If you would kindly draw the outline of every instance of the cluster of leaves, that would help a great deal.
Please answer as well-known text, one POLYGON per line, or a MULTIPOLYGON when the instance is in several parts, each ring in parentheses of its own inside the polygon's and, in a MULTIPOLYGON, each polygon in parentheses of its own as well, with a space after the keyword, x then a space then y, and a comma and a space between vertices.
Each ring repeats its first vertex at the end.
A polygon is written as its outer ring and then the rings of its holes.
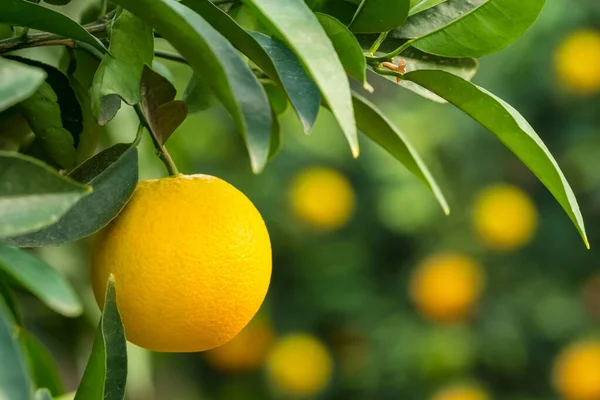
MULTIPOLYGON (((149 131, 159 155, 171 173, 177 173, 164 144, 189 113, 209 108, 216 100, 226 108, 246 142, 252 170, 258 174, 278 151, 281 140, 278 118, 289 102, 308 135, 322 106, 328 109, 338 122, 355 157, 359 156, 359 132, 385 149, 431 189, 446 213, 450 212, 442 191, 409 141, 371 101, 368 79, 389 78, 387 83, 415 92, 429 99, 452 104, 492 132, 529 167, 557 199, 587 243, 583 221, 574 194, 556 162, 534 130, 513 107, 470 81, 478 68, 477 58, 501 50, 521 36, 540 14, 546 0, 285 0, 208 1, 204 0, 115 0, 108 5, 103 1, 86 11, 80 24, 52 8, 24 0, 2 0, 0 14, 0 122, 0 263, 11 285, 23 287, 57 310, 75 316, 81 307, 64 281, 42 262, 18 247, 35 247, 60 244, 89 236, 115 218, 130 198, 138 178, 136 146, 144 128, 149 131), (133 144, 116 144, 93 156, 100 128, 114 118, 123 102, 135 108, 141 127, 133 144), (176 92, 156 56, 188 63, 194 72, 182 100, 176 100, 176 92), (64 69, 14 54, 14 50, 45 45, 67 47, 64 69), (154 37, 164 38, 179 54, 155 51, 154 37), (92 68, 90 81, 79 78, 81 68, 92 68), (91 66, 81 67, 81 58, 91 56, 95 61, 91 66)), ((124 339, 114 301, 114 292, 111 288, 90 362, 78 395, 82 398, 103 398, 108 390, 116 399, 124 388, 124 339)), ((19 341, 28 335, 13 335, 21 324, 8 287, 2 289, 7 306, 0 309, 8 347, 23 369, 10 369, 22 379, 0 376, 23 385, 11 385, 11 399, 31 398, 33 391, 19 341)), ((54 0, 47 3, 64 6, 69 0, 54 0)))

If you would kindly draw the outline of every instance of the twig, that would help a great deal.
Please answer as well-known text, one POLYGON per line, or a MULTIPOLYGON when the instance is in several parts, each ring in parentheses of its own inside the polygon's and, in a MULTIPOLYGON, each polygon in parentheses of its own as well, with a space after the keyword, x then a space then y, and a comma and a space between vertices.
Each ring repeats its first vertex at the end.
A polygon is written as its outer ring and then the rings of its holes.
POLYGON ((369 55, 373 56, 375 52, 379 49, 380 45, 384 42, 388 35, 389 31, 387 31, 380 33, 380 34, 376 40, 372 45, 369 50, 369 55))
POLYGON ((168 52, 159 50, 155 50, 155 56, 161 58, 189 65, 188 61, 184 58, 181 55, 168 52))
POLYGON ((393 51, 384 55, 375 57, 370 56, 366 56, 366 57, 368 61, 375 61, 379 62, 384 61, 390 61, 396 56, 401 53, 412 45, 413 40, 409 40, 399 47, 393 51))

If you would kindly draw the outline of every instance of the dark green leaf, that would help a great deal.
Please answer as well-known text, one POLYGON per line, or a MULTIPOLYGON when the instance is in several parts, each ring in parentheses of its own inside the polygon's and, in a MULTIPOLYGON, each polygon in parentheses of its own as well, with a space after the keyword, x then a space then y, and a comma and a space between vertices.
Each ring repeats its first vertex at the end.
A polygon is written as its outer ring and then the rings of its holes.
POLYGON ((16 104, 28 98, 35 93, 38 88, 44 81, 46 77, 46 73, 42 70, 35 68, 16 62, 5 59, 0 57, 0 111, 3 111, 16 104))
POLYGON ((349 25, 355 15, 361 0, 354 0, 350 1, 344 0, 308 0, 306 2, 313 11, 330 15, 337 19, 345 25, 349 25))
POLYGON ((44 82, 34 94, 26 100, 20 103, 18 107, 20 111, 27 120, 29 125, 51 160, 62 167, 68 169, 74 165, 76 158, 76 151, 74 145, 74 139, 70 132, 64 128, 62 123, 60 106, 58 104, 58 97, 48 83, 44 82))
POLYGON ((201 78, 195 74, 190 78, 183 95, 183 100, 187 103, 189 113, 196 113, 207 109, 212 106, 215 101, 214 95, 208 84, 201 78))
POLYGON ((350 92, 349 83, 343 67, 330 40, 316 17, 302 0, 275 1, 271 0, 248 0, 248 4, 253 5, 257 11, 285 41, 303 63, 317 84, 324 98, 341 127, 350 145, 354 157, 359 156, 359 148, 350 92))
POLYGON ((549 190, 559 202, 579 231, 587 247, 589 247, 582 216, 576 199, 570 186, 557 163, 541 139, 529 124, 513 107, 484 89, 459 77, 444 71, 433 71, 424 70, 407 73, 403 78, 422 86, 453 104, 493 133, 532 171, 549 190))
POLYGON ((54 395, 59 395, 64 393, 64 388, 60 378, 58 367, 52 356, 44 344, 37 339, 34 335, 26 331, 21 331, 21 338, 25 346, 29 368, 34 382, 37 387, 45 388, 54 395))
POLYGON ((5 39, 10 38, 12 37, 14 33, 13 28, 11 25, 7 24, 0 24, 0 39, 5 39))
POLYGON ((229 111, 245 139, 250 155, 251 164, 254 172, 260 172, 265 166, 268 154, 272 121, 267 98, 262 87, 246 63, 228 41, 199 15, 175 0, 116 0, 114 2, 129 9, 153 27, 174 46, 183 57, 187 60, 198 75, 207 79, 215 93, 229 111))
POLYGON ((66 316, 78 316, 82 311, 82 306, 74 291, 67 281, 51 267, 43 261, 24 250, 4 244, 0 244, 0 268, 20 285, 32 293, 53 310, 66 316))
POLYGON ((125 335, 118 309, 116 299, 115 277, 111 275, 108 281, 103 312, 99 324, 91 354, 79 387, 75 396, 75 400, 120 400, 124 398, 127 373, 127 353, 125 335))
POLYGON ((121 99, 131 106, 139 103, 140 81, 144 65, 151 65, 154 54, 154 39, 151 27, 133 14, 125 10, 118 10, 113 21, 110 32, 110 45, 109 49, 112 55, 105 54, 101 63, 95 74, 91 90, 92 110, 100 125, 104 125, 114 117, 121 106, 121 99))
POLYGON ((348 74, 362 84, 367 90, 371 89, 366 80, 366 61, 361 47, 355 36, 339 21, 333 17, 326 14, 316 13, 319 21, 329 37, 338 55, 348 74))
POLYGON ((56 34, 77 40, 92 46, 105 54, 106 49, 99 40, 89 33, 80 25, 66 16, 58 12, 24 0, 3 0, 0 4, 0 23, 4 23, 27 27, 56 34))
POLYGON ((24 353, 18 341, 18 329, 6 304, 0 298, 0 352, 1 356, 0 369, 0 392, 5 400, 30 400, 33 394, 33 389, 31 380, 27 372, 27 368, 24 353))
POLYGON ((31 232, 42 228, 56 222, 63 215, 78 201, 84 196, 91 192, 91 188, 79 184, 68 178, 63 177, 36 159, 15 153, 0 151, 0 238, 31 232), (22 179, 25 175, 29 179, 22 179))
POLYGON ((93 155, 97 147, 99 138, 103 129, 96 122, 96 120, 91 111, 91 101, 88 90, 83 87, 75 77, 72 77, 72 85, 78 100, 82 107, 83 129, 76 152, 76 164, 79 165, 93 155))
POLYGON ((64 73, 55 67, 43 63, 35 60, 17 56, 5 56, 7 58, 27 64, 44 70, 47 75, 46 81, 55 93, 57 97, 57 102, 60 108, 62 124, 64 128, 70 132, 73 137, 75 147, 79 146, 79 139, 83 129, 83 123, 82 108, 79 102, 69 79, 64 73))
POLYGON ((425 11, 447 1, 448 0, 410 0, 410 7, 409 16, 425 11))
POLYGON ((449 214, 449 208, 446 200, 442 192, 426 166, 416 151, 402 133, 394 125, 375 105, 359 94, 353 93, 353 100, 355 113, 359 130, 368 137, 384 149, 400 162, 412 173, 431 189, 446 214, 449 214))
POLYGON ((94 190, 92 194, 84 198, 73 207, 55 224, 39 231, 24 235, 10 238, 9 241, 20 246, 35 247, 56 245, 86 237, 104 227, 119 214, 132 195, 138 180, 138 156, 137 149, 130 144, 117 144, 99 153, 72 171, 69 176, 76 181, 90 185, 94 190))
POLYGON ((176 89, 170 81, 158 73, 145 66, 143 70, 140 89, 141 91, 140 99, 142 108, 152 133, 157 139, 161 145, 165 143, 178 126, 184 121, 187 115, 187 106, 185 102, 180 100, 174 100, 176 95, 176 89))
POLYGON ((350 25, 350 29, 354 32, 361 33, 376 33, 388 31, 402 25, 406 20, 410 7, 410 0, 362 0, 350 25))
POLYGON ((17 325, 22 325, 22 316, 19 308, 17 302, 13 289, 9 287, 7 283, 0 280, 0 301, 4 300, 6 304, 11 312, 14 320, 17 325))
MULTIPOLYGON (((284 44, 261 33, 246 31, 228 15, 208 0, 184 0, 183 2, 206 19, 213 27, 221 32, 234 46, 248 57, 272 79, 283 87, 303 126, 305 133, 309 133, 314 125, 319 109, 321 100, 319 90, 307 74, 296 56, 284 44)), ((247 8, 244 4, 241 9, 246 10, 247 8)))

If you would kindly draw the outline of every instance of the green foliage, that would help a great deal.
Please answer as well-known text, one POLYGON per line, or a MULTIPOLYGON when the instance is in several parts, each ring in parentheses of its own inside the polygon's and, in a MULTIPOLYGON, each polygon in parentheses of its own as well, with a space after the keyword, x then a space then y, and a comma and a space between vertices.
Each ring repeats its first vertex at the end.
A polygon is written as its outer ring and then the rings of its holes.
POLYGON ((44 81, 46 75, 42 70, 35 68, 16 62, 0 58, 0 111, 3 111, 16 104, 30 97, 44 81))

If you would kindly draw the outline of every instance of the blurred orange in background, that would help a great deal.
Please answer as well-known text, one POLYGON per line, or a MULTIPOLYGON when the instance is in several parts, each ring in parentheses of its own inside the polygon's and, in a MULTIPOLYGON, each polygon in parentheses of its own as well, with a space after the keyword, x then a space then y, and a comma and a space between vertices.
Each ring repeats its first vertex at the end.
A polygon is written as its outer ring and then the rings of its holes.
POLYGON ((585 340, 570 345, 560 353, 555 363, 553 375, 554 385, 563 398, 567 400, 596 400, 600 398, 600 340, 585 340))

